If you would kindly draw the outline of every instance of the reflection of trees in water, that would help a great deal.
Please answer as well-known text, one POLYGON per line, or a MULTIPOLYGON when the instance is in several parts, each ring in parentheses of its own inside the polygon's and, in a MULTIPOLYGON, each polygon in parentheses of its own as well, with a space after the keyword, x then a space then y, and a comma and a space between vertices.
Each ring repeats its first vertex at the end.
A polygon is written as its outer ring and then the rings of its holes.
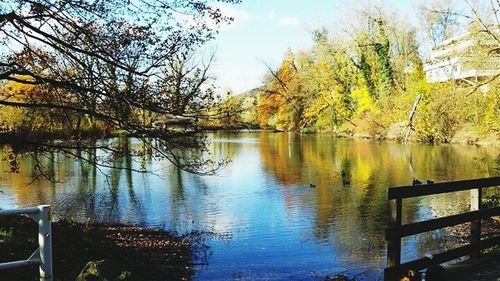
POLYGON ((111 165, 118 168, 116 169, 111 169, 107 175, 106 178, 109 194, 100 200, 106 200, 105 202, 101 202, 98 204, 107 206, 106 210, 107 214, 102 214, 104 219, 110 221, 128 221, 132 220, 140 224, 144 224, 146 222, 146 218, 141 201, 137 198, 134 187, 134 174, 133 170, 137 170, 136 164, 137 165, 141 164, 132 162, 133 149, 138 149, 131 146, 131 138, 122 137, 115 140, 116 148, 121 152, 118 153, 119 157, 113 158, 111 165), (125 193, 120 193, 120 188, 124 187, 127 191, 127 202, 120 201, 120 195, 125 193))
MULTIPOLYGON (((390 208, 387 199, 387 188, 391 186, 410 185, 411 179, 415 176, 421 179, 431 179, 440 181, 487 176, 474 168, 473 161, 474 157, 490 158, 494 156, 485 149, 457 146, 403 145, 395 143, 380 143, 357 140, 341 140, 321 135, 294 135, 275 133, 259 133, 259 148, 264 167, 269 171, 286 187, 305 187, 312 183, 318 185, 314 190, 314 235, 318 241, 331 243, 348 255, 360 261, 376 260, 373 255, 384 255, 385 243, 383 230, 386 225, 390 208)), ((423 198, 405 199, 403 214, 403 222, 414 222, 421 216, 419 209, 428 205, 434 208, 445 206, 445 202, 423 200, 423 198)), ((305 197, 300 206, 286 206, 290 208, 302 208, 306 213, 311 203, 305 197)), ((422 236, 421 240, 433 239, 431 234, 422 236)), ((419 251, 426 251, 425 246, 420 246, 419 251)), ((464 202, 460 196, 455 199, 464 202)))
MULTIPOLYGON (((291 210, 296 209, 305 214, 311 215, 315 239, 322 243, 328 243, 339 249, 338 254, 346 253, 356 260, 375 260, 375 255, 383 255, 385 247, 383 232, 389 210, 387 199, 387 186, 410 184, 413 175, 422 180, 431 179, 438 181, 494 175, 497 150, 460 146, 405 145, 334 139, 328 136, 261 132, 245 134, 215 133, 209 137, 225 139, 211 143, 211 152, 214 158, 234 157, 245 151, 252 151, 257 145, 264 169, 280 182, 288 191, 284 196, 285 207, 291 210), (245 143, 244 137, 258 137, 258 142, 245 143), (299 194, 292 192, 298 188, 307 189, 299 194), (310 182, 316 184, 317 188, 309 189, 310 182)), ((7 161, 0 161, 0 177, 21 206, 35 205, 44 202, 57 202, 56 206, 68 206, 70 215, 81 220, 88 218, 99 221, 132 221, 136 223, 145 223, 149 207, 157 195, 150 191, 152 176, 132 173, 132 169, 138 165, 152 167, 157 163, 151 153, 146 153, 138 163, 127 157, 112 158, 113 165, 123 169, 111 171, 106 186, 105 178, 96 168, 83 161, 69 160, 58 154, 46 158, 45 166, 50 168, 49 173, 67 178, 65 182, 55 183, 42 180, 31 186, 26 186, 33 178, 32 168, 36 164, 31 157, 19 159, 21 168, 19 174, 4 174, 9 167, 7 161), (144 190, 138 191, 139 186, 144 186, 144 190)), ((206 179, 188 174, 169 164, 161 173, 166 180, 166 188, 161 190, 170 200, 165 201, 166 215, 171 217, 173 229, 184 230, 195 224, 216 225, 222 207, 218 201, 202 203, 208 208, 200 208, 199 201, 209 199, 206 179)), ((425 197, 404 200, 403 222, 412 222, 424 215, 440 215, 452 212, 468 205, 468 194, 458 195, 454 197, 425 197)), ((133 139, 117 138, 109 142, 124 151, 134 150, 151 151, 148 147, 134 143, 133 139)), ((437 239, 431 234, 417 239, 426 243, 437 239)), ((86 151, 88 158, 100 156, 98 151, 86 151)), ((0 159, 4 159, 8 149, 4 145, 0 159)), ((420 252, 426 252, 428 246, 417 247, 420 252)))
POLYGON ((235 146, 235 142, 240 142, 238 141, 247 134, 242 133, 242 134, 232 132, 228 132, 220 131, 222 132, 217 132, 211 135, 214 141, 210 144, 210 150, 211 156, 215 161, 224 159, 229 157, 231 160, 236 155, 241 152, 244 147, 243 143, 239 143, 235 146))
POLYGON ((416 176, 421 179, 434 179, 438 181, 447 181, 482 177, 495 176, 490 172, 494 165, 494 161, 485 161, 487 162, 483 169, 477 165, 477 159, 487 159, 492 160, 498 157, 499 150, 493 147, 487 148, 480 148, 471 146, 457 145, 412 145, 411 148, 416 168, 416 176))
MULTIPOLYGON (((206 182, 209 178, 202 177, 185 172, 173 165, 169 165, 163 172, 167 184, 166 189, 169 194, 170 201, 164 203, 170 209, 168 222, 172 224, 172 229, 182 232, 192 229, 199 229, 214 230, 220 225, 221 215, 221 210, 220 202, 209 195, 210 191, 206 182)), ((209 152, 211 157, 216 161, 229 157, 234 158, 245 149, 245 144, 240 142, 241 138, 246 134, 237 134, 229 132, 217 132, 208 136, 216 140, 211 143, 209 152)), ((225 177, 224 172, 216 177, 225 177)))
MULTIPOLYGON (((76 200, 79 204, 77 205, 83 205, 84 210, 87 219, 94 222, 96 213, 95 194, 97 187, 97 167, 93 165, 90 165, 83 160, 81 156, 77 161, 78 169, 75 169, 80 172, 77 176, 79 180, 78 189, 76 200)), ((95 155, 95 148, 94 150, 85 152, 79 151, 77 153, 79 156, 83 153, 85 153, 86 158, 93 162, 95 155)))
MULTIPOLYGON (((130 153, 123 153, 131 150, 131 139, 123 138, 115 138, 114 142, 117 148, 121 151, 120 155, 126 155, 121 157, 117 157, 110 160, 117 169, 105 170, 99 168, 85 160, 80 159, 76 161, 76 164, 71 164, 67 168, 77 174, 72 176, 75 180, 70 183, 62 183, 77 189, 77 192, 70 192, 69 197, 61 200, 57 200, 56 208, 61 208, 63 216, 75 218, 81 221, 86 220, 103 222, 122 221, 133 214, 134 221, 145 222, 145 217, 140 202, 137 198, 134 188, 134 176, 132 171, 136 164, 131 159, 130 153), (127 188, 127 201, 120 201, 120 196, 122 188, 127 188)), ((76 154, 86 153, 85 158, 91 162, 101 153, 95 149, 92 151, 77 151, 76 154)))
MULTIPOLYGON (((124 157, 113 158, 111 164, 119 168, 106 171, 91 164, 92 160, 100 154, 96 149, 84 151, 74 150, 75 155, 85 154, 87 161, 81 158, 77 160, 70 159, 61 154, 52 152, 48 157, 37 159, 37 161, 43 161, 44 173, 61 181, 54 182, 43 178, 39 178, 34 168, 37 163, 34 158, 28 156, 20 158, 20 173, 4 174, 8 164, 0 160, 0 174, 7 175, 5 184, 16 194, 18 206, 27 206, 45 203, 51 203, 55 209, 55 213, 65 217, 79 220, 120 221, 124 215, 134 214, 136 220, 144 222, 145 218, 140 201, 135 194, 133 169, 140 164, 133 162, 130 153, 123 153, 124 157), (127 188, 127 202, 120 202, 120 190, 123 186, 127 188), (102 172, 108 172, 107 177, 102 172), (31 184, 34 179, 39 179, 31 184)), ((115 138, 112 143, 123 152, 142 148, 131 148, 131 138, 115 138)), ((0 159, 9 152, 5 145, 1 151, 0 159)))
POLYGON ((496 155, 496 157, 488 157, 488 155, 479 155, 474 157, 474 165, 480 172, 486 176, 491 177, 492 177, 500 175, 500 151, 498 151, 496 155))
POLYGON ((59 159, 58 155, 53 153, 48 154, 46 158, 40 163, 36 161, 27 153, 16 155, 16 159, 18 163, 19 168, 18 172, 10 173, 9 155, 11 155, 12 149, 6 145, 0 146, 0 186, 5 186, 15 197, 18 205, 26 206, 33 205, 33 202, 50 202, 50 199, 54 197, 56 193, 55 187, 56 183, 45 180, 36 180, 41 178, 38 173, 34 172, 36 164, 48 166, 51 169, 44 171, 48 174, 65 174, 65 167, 58 164, 65 159, 59 159))
MULTIPOLYGON (((188 219, 185 215, 186 213, 186 209, 190 206, 186 204, 185 195, 185 190, 183 177, 182 172, 180 168, 174 166, 170 166, 166 175, 168 184, 167 188, 169 189, 170 193, 170 202, 168 202, 170 209, 171 218, 170 221, 175 225, 173 229, 181 229, 183 228, 179 225, 176 224, 186 223, 188 219)), ((191 217, 191 221, 193 220, 191 217)))
MULTIPOLYGON (((6 178, 2 184, 9 187, 15 195, 19 206, 29 206, 44 203, 53 204, 55 216, 75 219, 79 221, 120 222, 132 222, 140 224, 146 224, 146 209, 154 196, 150 194, 150 180, 156 175, 134 173, 139 166, 146 167, 150 170, 156 162, 150 146, 146 146, 142 143, 137 143, 131 138, 123 137, 105 141, 117 151, 117 157, 113 157, 98 150, 74 151, 77 155, 83 154, 90 162, 97 157, 107 157, 110 165, 118 169, 106 169, 92 165, 84 159, 69 159, 60 154, 55 153, 50 157, 43 157, 45 173, 59 177, 61 182, 51 182, 41 178, 32 185, 28 185, 36 176, 33 168, 36 163, 32 157, 24 157, 19 159, 21 168, 19 173, 4 173, 10 167, 6 161, 0 160, 0 178, 6 178), (133 159, 132 155, 141 149, 141 160, 133 159), (143 194, 139 197, 136 189, 140 186, 144 186, 143 194)), ((169 204, 171 209, 178 222, 182 221, 181 216, 187 208, 195 209, 198 204, 194 199, 184 197, 186 182, 190 181, 189 188, 196 188, 197 192, 206 193, 206 186, 199 177, 189 175, 172 165, 168 165, 169 169, 165 176, 169 183, 169 191, 173 200, 169 204)), ((239 149, 227 144, 220 143, 213 151, 223 151, 228 154, 235 154, 239 149)), ((10 152, 7 146, 2 146, 0 152, 0 159, 4 158, 10 152)), ((189 211, 188 214, 198 211, 189 211)))
POLYGON ((208 195, 210 192, 207 185, 202 177, 188 173, 173 165, 169 165, 164 171, 164 176, 166 180, 166 186, 161 190, 167 192, 169 200, 162 203, 159 207, 163 207, 167 210, 162 220, 170 224, 169 229, 182 233, 188 231, 201 229, 209 231, 218 224, 220 217, 220 202, 208 195))

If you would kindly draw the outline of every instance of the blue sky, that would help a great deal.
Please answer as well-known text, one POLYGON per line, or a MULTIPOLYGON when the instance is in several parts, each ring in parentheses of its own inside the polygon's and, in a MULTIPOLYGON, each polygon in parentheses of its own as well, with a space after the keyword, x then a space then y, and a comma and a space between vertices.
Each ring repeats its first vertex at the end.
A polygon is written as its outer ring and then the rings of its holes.
MULTIPOLYGON (((309 49, 312 45, 311 32, 316 29, 323 27, 331 29, 349 20, 347 16, 354 7, 360 6, 362 1, 332 0, 243 0, 241 4, 233 5, 218 4, 224 14, 235 17, 235 21, 230 25, 222 28, 216 40, 209 47, 216 50, 216 60, 213 66, 213 72, 217 79, 217 84, 220 90, 232 89, 236 94, 259 86, 266 69, 263 62, 274 67, 278 66, 286 50, 290 47, 293 51, 309 49)), ((403 0, 382 0, 385 7, 404 15, 417 7, 417 1, 403 0)), ((381 0, 371 0, 377 3, 381 0)))

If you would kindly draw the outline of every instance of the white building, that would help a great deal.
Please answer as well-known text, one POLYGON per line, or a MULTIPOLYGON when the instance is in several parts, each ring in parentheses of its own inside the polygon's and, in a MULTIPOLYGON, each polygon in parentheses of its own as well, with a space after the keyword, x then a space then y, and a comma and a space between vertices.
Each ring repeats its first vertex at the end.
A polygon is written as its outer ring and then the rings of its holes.
MULTIPOLYGON (((478 81, 500 74, 500 52, 491 51, 500 48, 500 43, 489 34, 485 32, 474 31, 472 27, 469 32, 444 41, 438 46, 432 50, 430 61, 424 65, 424 69, 428 82, 432 83, 453 80, 462 80, 469 83, 474 84, 478 81)), ((500 35, 499 28, 495 29, 493 28, 495 33, 500 35)))

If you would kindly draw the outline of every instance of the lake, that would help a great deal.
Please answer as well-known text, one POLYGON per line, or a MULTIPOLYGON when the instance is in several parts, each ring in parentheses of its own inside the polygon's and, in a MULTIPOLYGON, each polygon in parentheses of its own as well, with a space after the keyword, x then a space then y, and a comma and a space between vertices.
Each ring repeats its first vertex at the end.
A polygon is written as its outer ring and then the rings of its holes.
MULTIPOLYGON (((411 184, 413 178, 438 182, 498 175, 498 149, 457 145, 442 145, 402 144, 369 140, 355 140, 337 139, 327 135, 312 135, 266 132, 245 132, 235 133, 219 132, 209 134, 211 154, 217 159, 231 158, 231 162, 215 176, 198 176, 181 171, 165 160, 144 159, 150 174, 135 173, 125 170, 114 170, 106 177, 98 170, 79 161, 69 160, 58 154, 52 155, 53 173, 63 180, 56 183, 40 180, 32 184, 34 161, 29 158, 20 159, 20 173, 8 173, 9 166, 6 159, 7 146, 0 147, 0 208, 23 207, 41 204, 52 204, 55 218, 71 218, 78 221, 113 222, 159 227, 182 234, 195 230, 212 233, 205 238, 209 248, 195 276, 196 280, 322 280, 325 276, 343 272, 360 280, 377 280, 381 278, 386 256, 384 232, 390 210, 387 195, 388 187, 411 184)), ((406 199, 403 212, 403 223, 450 214, 460 213, 468 208, 470 194, 466 192, 406 199)), ((422 256, 454 244, 457 240, 446 229, 410 237, 403 240, 402 261, 422 256)), ((107 142, 126 142, 132 148, 140 145, 135 139, 114 139, 107 142)), ((117 164, 127 168, 138 164, 128 159, 117 159, 117 164)))

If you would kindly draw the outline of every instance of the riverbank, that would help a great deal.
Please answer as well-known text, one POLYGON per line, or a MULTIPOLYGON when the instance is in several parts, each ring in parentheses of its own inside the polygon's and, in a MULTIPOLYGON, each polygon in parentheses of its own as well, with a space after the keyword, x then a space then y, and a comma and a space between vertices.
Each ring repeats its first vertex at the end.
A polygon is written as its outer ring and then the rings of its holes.
MULTIPOLYGON (((225 132, 257 131, 287 132, 301 134, 331 135, 338 138, 349 139, 368 139, 401 143, 405 137, 406 128, 402 126, 393 126, 387 132, 380 134, 374 134, 369 132, 350 130, 345 130, 336 132, 307 130, 297 131, 286 131, 274 129, 264 129, 251 125, 242 125, 238 126, 202 126, 192 130, 185 129, 179 133, 192 134, 210 132, 227 131, 225 132)), ((431 138, 425 141, 416 137, 414 133, 410 135, 407 141, 410 143, 433 144, 453 144, 483 146, 494 147, 500 147, 500 134, 493 132, 486 134, 479 134, 472 130, 468 130, 464 129, 459 131, 450 139, 444 141, 437 138, 431 138)), ((91 131, 84 131, 79 135, 83 139, 94 140, 98 139, 118 137, 122 136, 127 137, 137 137, 137 134, 123 131, 115 131, 111 132, 105 131, 93 130, 91 131)), ((4 133, 0 132, 0 144, 32 145, 33 143, 26 135, 17 133, 4 133)), ((58 140, 65 139, 64 135, 60 133, 43 132, 35 137, 39 142, 42 140, 58 140)), ((161 130, 152 131, 151 136, 156 136, 161 135, 161 130)))
MULTIPOLYGON (((442 139, 435 137, 424 139, 419 138, 418 135, 413 132, 409 134, 407 141, 409 143, 422 144, 451 144, 468 145, 494 147, 500 147, 500 134, 495 132, 484 133, 480 134, 473 130, 464 129, 459 131, 452 137, 448 139, 442 139)), ((322 131, 313 131, 307 130, 300 133, 317 134, 328 134, 338 138, 351 139, 368 139, 380 141, 386 141, 390 142, 403 143, 406 136, 406 127, 400 124, 395 124, 385 131, 377 133, 357 130, 353 128, 336 132, 322 131)))
MULTIPOLYGON (((132 273, 129 280, 191 280, 194 273, 193 263, 198 251, 202 249, 198 235, 177 236, 159 229, 152 229, 141 227, 118 225, 87 225, 60 221, 52 224, 53 238, 53 255, 54 281, 61 281, 75 280, 86 264, 90 261, 106 260, 106 272, 114 278, 120 275, 124 271, 132 273)), ((23 217, 6 217, 0 219, 0 262, 27 259, 37 247, 37 226, 31 219, 23 217)), ((1 281, 38 280, 38 267, 7 270, 2 272, 1 281)))
MULTIPOLYGON (((304 129, 299 131, 293 131, 281 130, 274 128, 261 128, 252 124, 242 125, 236 126, 229 126, 225 125, 217 126, 203 126, 198 128, 198 132, 239 132, 264 131, 289 133, 298 134, 306 134, 329 135, 339 138, 346 139, 366 139, 399 143, 402 143, 406 136, 407 129, 406 125, 399 124, 395 124, 385 131, 376 133, 360 130, 354 127, 350 127, 344 130, 340 130, 336 131, 304 129)), ((479 133, 470 128, 466 128, 458 131, 451 139, 429 138, 424 140, 420 138, 412 131, 407 140, 408 143, 427 144, 455 144, 494 147, 500 147, 500 134, 495 132, 483 133, 479 133)))

